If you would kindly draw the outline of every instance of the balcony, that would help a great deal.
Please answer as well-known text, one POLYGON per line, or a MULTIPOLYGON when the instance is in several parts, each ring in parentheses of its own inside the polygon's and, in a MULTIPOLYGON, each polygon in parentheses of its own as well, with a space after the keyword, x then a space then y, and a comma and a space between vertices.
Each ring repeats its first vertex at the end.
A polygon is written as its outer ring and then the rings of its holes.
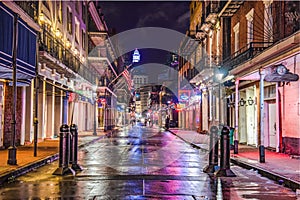
POLYGON ((14 3, 15 3, 27 13, 30 17, 36 21, 36 16, 38 4, 38 1, 14 1, 14 3))
POLYGON ((116 58, 116 54, 114 48, 114 47, 106 31, 103 32, 89 32, 89 35, 91 43, 93 43, 94 48, 89 54, 89 58, 88 58, 91 64, 98 70, 101 75, 104 75, 104 71, 110 70, 109 71, 111 72, 112 76, 108 78, 113 78, 117 77, 117 73, 118 71, 117 67, 115 63, 116 58))
POLYGON ((225 5, 224 4, 221 11, 220 9, 219 16, 222 17, 232 17, 237 11, 244 2, 244 0, 229 0, 228 2, 224 1, 225 5))
POLYGON ((74 75, 67 70, 64 69, 56 65, 57 63, 61 63, 68 67, 71 70, 76 73, 77 73, 85 79, 94 84, 96 83, 96 80, 97 74, 95 70, 81 63, 81 61, 77 57, 73 55, 73 52, 69 49, 59 40, 54 37, 51 33, 44 29, 43 29, 39 37, 39 51, 43 53, 44 52, 45 52, 51 56, 52 58, 47 57, 42 55, 40 59, 47 61, 53 64, 48 64, 53 68, 55 68, 58 73, 65 74, 67 78, 68 77, 72 77, 72 79, 74 75), (53 59, 54 57, 56 60, 55 62, 53 59))
POLYGON ((207 31, 207 30, 215 25, 216 25, 219 16, 218 15, 224 7, 226 5, 226 1, 212 1, 210 2, 206 1, 205 5, 205 9, 203 13, 201 21, 202 23, 199 27, 199 29, 203 31, 207 31))
POLYGON ((239 65, 240 64, 244 63, 244 62, 253 58, 260 53, 273 44, 272 42, 251 42, 250 44, 243 48, 242 48, 227 58, 223 60, 222 65, 227 71, 232 70, 234 67, 239 65))

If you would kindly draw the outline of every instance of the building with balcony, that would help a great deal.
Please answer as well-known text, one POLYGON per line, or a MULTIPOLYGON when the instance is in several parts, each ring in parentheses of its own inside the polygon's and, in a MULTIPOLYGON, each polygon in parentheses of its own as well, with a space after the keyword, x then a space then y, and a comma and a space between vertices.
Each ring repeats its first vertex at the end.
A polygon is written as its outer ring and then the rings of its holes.
POLYGON ((124 69, 124 60, 122 60, 122 55, 118 52, 118 48, 117 44, 112 41, 111 38, 113 34, 108 28, 105 21, 99 5, 98 6, 99 1, 95 3, 97 4, 89 3, 89 18, 94 19, 89 25, 89 30, 88 35, 91 40, 89 45, 90 51, 88 57, 88 64, 94 68, 100 76, 99 80, 97 84, 97 90, 98 106, 97 110, 98 116, 98 126, 106 130, 110 130, 116 126, 120 113, 118 110, 118 106, 125 109, 125 105, 122 103, 118 103, 117 95, 119 95, 125 90, 129 91, 128 85, 123 85, 124 81, 121 73, 124 69))
POLYGON ((203 1, 202 14, 196 35, 201 41, 206 53, 207 62, 199 62, 199 73, 191 79, 190 83, 195 83, 202 93, 202 107, 200 111, 203 118, 209 117, 210 121, 235 127, 235 139, 240 143, 255 146, 264 146, 280 152, 292 154, 299 154, 299 130, 299 116, 299 79, 299 44, 299 18, 294 17, 300 15, 299 2, 293 1, 212 1, 208 2, 203 1), (203 107, 205 94, 208 98, 207 110, 203 107), (206 72, 212 62, 216 66, 210 71, 206 72), (222 73, 222 77, 218 79, 216 75, 222 73), (294 111, 288 113, 288 109, 294 111))
MULTIPOLYGON (((235 116, 236 135, 240 143, 244 143, 255 146, 262 145, 280 152, 292 154, 299 154, 299 130, 300 122, 299 113, 295 112, 286 112, 287 109, 296 110, 297 105, 299 108, 299 81, 296 79, 287 79, 283 77, 271 80, 267 78, 279 74, 274 72, 278 66, 283 65, 293 75, 299 74, 299 38, 300 34, 299 29, 299 18, 293 17, 300 14, 300 3, 295 1, 263 1, 251 2, 246 1, 237 8, 235 13, 228 14, 228 11, 232 5, 227 3, 219 14, 220 18, 226 18, 231 21, 228 25, 227 35, 231 35, 228 39, 231 44, 226 46, 231 49, 231 55, 223 59, 222 66, 230 75, 235 77, 235 83, 234 94, 230 95, 235 102, 234 114, 229 112, 228 118, 235 116), (243 106, 243 100, 247 102, 243 106), (285 96, 289 93, 289 97, 285 96)), ((233 123, 232 119, 229 123, 233 123)))
POLYGON ((36 59, 37 51, 36 42, 38 33, 41 29, 35 20, 35 15, 37 11, 37 2, 33 2, 24 4, 24 2, 2 1, 0 3, 0 69, 0 122, 0 148, 10 146, 12 135, 15 134, 15 145, 22 145, 25 143, 27 135, 26 129, 33 124, 32 119, 30 125, 27 117, 31 115, 33 111, 32 102, 29 102, 32 98, 33 79, 35 78, 37 64, 36 59), (16 101, 14 98, 13 83, 16 82, 16 101), (14 115, 15 117, 15 131, 13 131, 12 125, 14 121, 14 115), (16 79, 13 78, 13 74, 14 68, 16 71, 16 79), (13 109, 15 109, 15 114, 13 114, 13 109))
MULTIPOLYGON (((96 84, 100 76, 94 68, 88 64, 87 60, 88 54, 88 28, 86 23, 89 11, 85 2, 80 1, 76 2, 58 1, 39 1, 37 14, 38 22, 41 28, 38 44, 39 46, 39 62, 38 75, 39 79, 38 86, 38 123, 39 137, 40 139, 57 137, 61 123, 70 124, 74 123, 78 125, 78 131, 89 130, 93 127, 93 121, 95 109, 95 102, 96 84)), ((93 5, 93 1, 89 5, 93 5)))
POLYGON ((190 3, 190 29, 186 33, 186 37, 182 41, 180 47, 178 51, 179 58, 178 69, 178 99, 179 103, 178 126, 183 128, 195 130, 197 128, 202 125, 200 117, 200 103, 198 102, 189 103, 192 96, 196 95, 195 84, 192 80, 199 72, 200 68, 199 66, 206 68, 211 67, 207 65, 200 65, 200 63, 206 61, 207 56, 205 50, 198 28, 202 21, 203 10, 202 9, 204 2, 200 1, 194 1, 190 3))
POLYGON ((113 91, 115 85, 113 81, 120 71, 117 67, 119 60, 114 56, 117 54, 109 41, 108 29, 102 16, 93 0, 88 2, 78 1, 74 2, 60 1, 15 1, 0 2, 1 19, 0 40, 1 40, 0 49, 1 82, 0 86, 1 100, 1 113, 0 142, 0 146, 9 147, 12 130, 11 132, 12 72, 14 35, 18 42, 16 55, 17 81, 16 120, 16 145, 33 142, 35 130, 37 134, 37 139, 55 138, 60 133, 59 129, 62 124, 77 124, 79 131, 92 129, 98 117, 98 127, 110 129, 115 126, 116 96, 113 91), (97 56, 100 60, 93 60, 94 52, 98 52, 97 56), (17 36, 13 31, 18 27, 17 36), (98 43, 105 42, 106 47, 98 43), (102 111, 101 102, 105 105, 102 111))

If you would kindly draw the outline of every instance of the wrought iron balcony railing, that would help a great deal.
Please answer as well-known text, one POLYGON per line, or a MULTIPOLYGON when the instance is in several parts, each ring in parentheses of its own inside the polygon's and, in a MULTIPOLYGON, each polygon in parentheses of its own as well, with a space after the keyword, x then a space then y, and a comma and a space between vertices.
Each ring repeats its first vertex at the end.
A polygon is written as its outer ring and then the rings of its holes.
POLYGON ((248 60, 253 58, 261 52, 265 50, 265 49, 269 47, 274 43, 270 42, 251 42, 250 44, 245 47, 242 48, 227 58, 225 58, 222 62, 222 67, 224 67, 228 70, 231 70, 236 66, 248 60))
POLYGON ((91 67, 87 66, 80 62, 79 58, 73 55, 73 53, 60 41, 54 37, 51 33, 44 29, 43 29, 41 33, 40 32, 39 43, 39 50, 41 51, 45 51, 65 65, 70 69, 95 85, 97 76, 96 70, 92 69, 91 67))
POLYGON ((14 1, 14 3, 15 3, 25 11, 23 12, 26 12, 30 17, 36 21, 37 13, 38 1, 14 1))
POLYGON ((199 72, 200 72, 206 69, 214 68, 219 65, 220 61, 220 57, 222 56, 212 55, 210 56, 206 56, 201 58, 198 63, 197 62, 195 66, 196 68, 199 72))

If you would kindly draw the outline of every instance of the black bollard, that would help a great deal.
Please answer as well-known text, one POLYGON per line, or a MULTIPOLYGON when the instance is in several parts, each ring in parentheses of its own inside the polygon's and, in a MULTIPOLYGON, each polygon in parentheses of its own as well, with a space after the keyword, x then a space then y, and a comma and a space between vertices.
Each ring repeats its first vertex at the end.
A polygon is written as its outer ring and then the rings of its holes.
POLYGON ((261 163, 265 163, 265 150, 264 145, 260 145, 259 148, 259 162, 261 163))
POLYGON ((78 128, 76 124, 72 124, 70 127, 71 139, 71 148, 70 152, 71 152, 70 156, 70 160, 71 168, 76 171, 82 171, 82 169, 80 165, 78 163, 78 128))
POLYGON ((220 148, 221 153, 220 162, 220 169, 216 172, 216 176, 234 177, 236 176, 230 169, 230 143, 229 130, 227 127, 223 127, 221 133, 221 141, 220 148))
POLYGON ((209 149, 210 147, 209 156, 209 162, 208 166, 207 166, 202 170, 206 173, 214 173, 215 171, 215 169, 218 165, 218 131, 218 127, 216 126, 212 126, 210 129, 210 144, 209 149))
POLYGON ((69 151, 70 145, 69 147, 70 142, 70 138, 69 127, 67 124, 63 124, 60 128, 60 136, 59 155, 59 167, 54 171, 53 175, 66 175, 70 174, 75 175, 75 173, 73 169, 69 168, 69 151))
POLYGON ((238 154, 238 140, 234 140, 234 154, 238 154))

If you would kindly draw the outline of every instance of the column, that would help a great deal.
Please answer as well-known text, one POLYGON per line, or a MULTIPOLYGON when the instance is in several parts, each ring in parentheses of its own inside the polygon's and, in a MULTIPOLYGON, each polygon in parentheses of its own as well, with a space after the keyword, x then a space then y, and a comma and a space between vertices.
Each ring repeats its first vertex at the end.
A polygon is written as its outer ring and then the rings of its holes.
POLYGON ((265 158, 264 141, 264 83, 265 71, 261 69, 260 72, 260 137, 259 154, 259 160, 262 164, 263 163, 265 162, 265 158))
POLYGON ((47 95, 46 100, 47 98, 46 104, 47 102, 47 114, 46 131, 46 137, 49 138, 53 138, 54 136, 54 123, 55 101, 55 86, 51 85, 48 85, 49 91, 51 95, 47 95))
POLYGON ((22 108, 21 113, 22 111, 21 118, 22 116, 21 122, 21 126, 20 141, 20 145, 24 145, 25 143, 25 127, 26 119, 25 121, 26 117, 25 115, 26 113, 26 88, 24 85, 21 89, 21 100, 22 108))
POLYGON ((276 152, 280 152, 281 146, 281 137, 280 128, 281 130, 280 124, 281 126, 280 121, 280 103, 279 99, 280 101, 279 92, 279 83, 276 83, 276 152))
POLYGON ((63 91, 59 89, 56 89, 56 91, 58 94, 58 95, 54 97, 55 101, 54 110, 54 136, 57 137, 59 136, 60 130, 60 126, 62 125, 63 107, 63 91))
POLYGON ((204 93, 203 93, 201 101, 201 108, 202 106, 201 110, 202 112, 201 111, 202 121, 202 130, 206 130, 209 131, 209 112, 208 97, 209 95, 206 90, 204 95, 204 93))
POLYGON ((182 120, 181 122, 182 118, 182 110, 178 112, 178 128, 182 128, 182 120))
POLYGON ((25 142, 31 142, 33 141, 34 133, 33 119, 34 109, 34 95, 35 91, 34 84, 34 78, 31 82, 31 83, 30 87, 26 87, 26 96, 25 105, 26 109, 25 114, 25 142))
POLYGON ((42 140, 45 136, 45 126, 46 114, 45 116, 46 110, 46 104, 45 106, 46 98, 46 82, 43 80, 40 81, 40 82, 38 102, 38 131, 38 138, 42 138, 42 140))
POLYGON ((3 108, 4 98, 3 87, 2 83, 3 84, 1 81, 0 86, 0 123, 1 121, 0 126, 0 148, 4 147, 3 146, 3 144, 4 130, 3 132, 4 128, 4 124, 2 122, 4 119, 3 120, 4 116, 4 108, 3 110, 4 106, 3 108))
POLYGON ((238 130, 239 132, 238 125, 238 117, 239 109, 238 111, 239 101, 239 93, 238 89, 239 85, 239 80, 238 78, 235 82, 235 125, 234 142, 234 154, 238 154, 238 139, 239 141, 238 134, 238 130))

